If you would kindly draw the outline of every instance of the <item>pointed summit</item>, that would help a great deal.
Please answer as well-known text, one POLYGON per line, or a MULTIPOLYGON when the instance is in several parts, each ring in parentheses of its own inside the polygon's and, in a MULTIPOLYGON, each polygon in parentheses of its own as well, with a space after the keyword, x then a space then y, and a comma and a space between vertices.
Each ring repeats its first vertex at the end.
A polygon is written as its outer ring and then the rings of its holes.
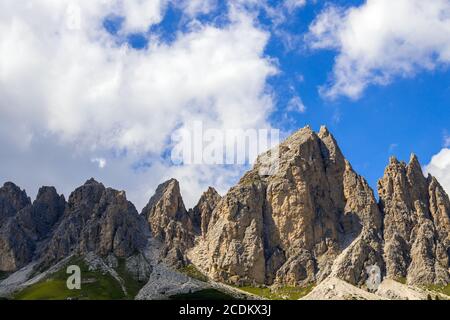
POLYGON ((417 155, 415 153, 411 153, 410 158, 409 164, 410 163, 417 162, 417 163, 419 162, 418 159, 417 155))
POLYGON ((380 205, 384 213, 384 233, 387 274, 388 278, 407 278, 408 284, 447 283, 450 279, 448 271, 448 261, 445 252, 449 247, 450 222, 447 222, 449 209, 448 200, 438 187, 434 187, 432 178, 425 178, 419 160, 415 154, 411 154, 409 163, 401 162, 392 157, 383 177, 378 184, 378 191, 380 198, 380 205))
POLYGON ((389 159, 389 164, 399 164, 399 162, 396 156, 391 156, 389 159))
POLYGON ((351 170, 331 133, 323 126, 318 134, 308 126, 293 134, 280 144, 279 166, 273 175, 260 176, 258 166, 247 172, 237 185, 229 190, 213 211, 206 233, 193 250, 196 254, 190 254, 192 262, 212 278, 241 286, 260 284, 270 285, 301 286, 318 281, 328 276, 334 264, 337 272, 347 281, 356 284, 361 284, 365 281, 367 265, 382 265, 381 241, 378 237, 381 218, 373 192, 364 180, 351 170), (334 263, 335 259, 352 240, 359 242, 346 252, 352 257, 339 264, 334 263))
POLYGON ((222 198, 217 191, 213 188, 209 186, 208 191, 204 192, 196 206, 192 209, 194 221, 199 233, 204 236, 205 236, 208 230, 208 227, 213 211, 222 198))
POLYGON ((422 175, 423 175, 422 170, 418 157, 413 153, 411 153, 410 159, 408 164, 408 168, 411 170, 413 170, 422 175))
POLYGON ((325 125, 322 125, 320 128, 319 132, 319 136, 326 136, 330 134, 329 130, 328 129, 325 125))
POLYGON ((18 186, 11 182, 6 182, 3 187, 0 188, 0 227, 3 220, 14 215, 19 211, 27 206, 31 205, 31 200, 26 194, 25 190, 21 190, 18 186))
POLYGON ((143 210, 142 213, 148 219, 149 219, 156 206, 162 208, 162 212, 170 217, 174 217, 182 215, 186 213, 186 211, 183 200, 181 195, 179 183, 176 179, 171 179, 167 181, 162 183, 158 186, 154 195, 150 198, 149 202, 143 210))
MULTIPOLYGON (((121 192, 110 188, 106 188, 101 184, 90 178, 87 183, 72 192, 64 212, 52 235, 51 239, 44 248, 39 266, 41 270, 49 267, 72 254, 83 256, 92 253, 102 257, 112 255, 118 258, 127 258, 142 251, 147 241, 148 229, 143 219, 139 215, 133 204, 127 200, 121 192)), ((50 188, 43 188, 41 195, 53 199, 53 206, 47 205, 48 209, 60 205, 56 191, 50 188)))
POLYGON ((98 185, 102 183, 100 183, 93 178, 90 178, 90 179, 86 181, 84 185, 98 185))
POLYGON ((169 264, 179 267, 187 263, 186 253, 188 248, 194 246, 195 230, 193 218, 186 209, 180 191, 179 183, 176 179, 171 179, 158 186, 154 196, 152 196, 149 202, 142 212, 142 216, 144 216, 149 224, 151 232, 153 237, 161 241, 164 245, 163 256, 169 264))

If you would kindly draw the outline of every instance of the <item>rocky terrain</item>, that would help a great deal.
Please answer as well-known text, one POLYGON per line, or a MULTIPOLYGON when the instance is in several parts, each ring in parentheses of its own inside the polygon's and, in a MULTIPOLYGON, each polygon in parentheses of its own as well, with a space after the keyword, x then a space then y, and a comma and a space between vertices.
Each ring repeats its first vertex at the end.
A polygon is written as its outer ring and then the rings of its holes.
POLYGON ((213 211, 207 234, 190 254, 191 260, 214 279, 239 285, 275 284, 294 286, 300 286, 323 280, 333 271, 336 275, 353 284, 360 285, 365 281, 366 267, 375 264, 383 267, 382 246, 382 214, 378 207, 372 191, 364 179, 356 174, 343 156, 331 134, 324 128, 317 134, 307 127, 287 139, 280 147, 279 169, 272 176, 259 176, 259 163, 242 178, 238 185, 233 187, 213 211), (346 249, 346 258, 339 260, 335 259, 346 249))
POLYGON ((74 191, 67 200, 52 187, 41 188, 34 202, 16 185, 7 182, 0 190, 0 272, 7 277, 0 284, 0 295, 8 295, 38 283, 60 269, 69 258, 80 257, 89 268, 111 276, 119 285, 125 296, 129 296, 128 275, 140 284, 132 287, 138 299, 162 299, 177 294, 213 288, 239 296, 256 297, 237 288, 247 288, 248 293, 260 288, 278 289, 316 286, 304 299, 429 299, 429 286, 444 288, 450 283, 449 263, 450 249, 450 199, 434 176, 425 177, 416 156, 412 156, 408 164, 392 157, 378 185, 379 201, 364 178, 357 174, 343 155, 331 133, 324 126, 317 133, 307 126, 295 133, 279 146, 277 161, 270 164, 270 174, 264 168, 274 149, 260 156, 252 169, 222 197, 212 187, 207 190, 193 209, 186 209, 178 181, 173 179, 161 184, 140 214, 126 198, 125 192, 111 189, 92 179, 74 191), (381 283, 374 289, 368 287, 369 271, 378 269, 381 283), (196 270, 197 277, 182 270, 196 270))

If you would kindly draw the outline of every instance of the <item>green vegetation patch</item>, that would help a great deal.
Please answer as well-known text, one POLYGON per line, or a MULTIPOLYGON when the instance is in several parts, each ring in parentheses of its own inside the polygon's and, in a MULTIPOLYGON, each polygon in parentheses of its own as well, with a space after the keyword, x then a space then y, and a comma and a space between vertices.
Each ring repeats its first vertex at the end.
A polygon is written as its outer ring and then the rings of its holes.
POLYGON ((305 296, 311 292, 314 287, 312 284, 304 287, 288 287, 290 286, 276 288, 272 287, 249 287, 251 286, 238 287, 239 289, 244 291, 267 299, 274 300, 297 300, 305 296))
POLYGON ((198 270, 195 266, 191 264, 180 268, 177 270, 182 273, 183 273, 192 278, 203 282, 208 282, 208 278, 198 270))
POLYGON ((234 300, 236 299, 232 296, 222 292, 215 289, 206 289, 198 291, 192 293, 180 294, 175 295, 168 297, 172 300, 234 300))
POLYGON ((79 258, 75 258, 66 265, 78 265, 81 270, 81 276, 82 282, 80 290, 68 290, 66 282, 69 276, 66 272, 66 268, 63 268, 40 282, 30 286, 15 294, 13 298, 19 300, 65 300, 69 299, 80 300, 113 300, 126 299, 121 287, 117 280, 113 278, 110 274, 104 274, 99 271, 90 271, 88 267, 83 260, 79 258))
POLYGON ((431 285, 427 287, 427 289, 449 296, 450 296, 450 284, 449 284, 445 286, 441 285, 431 285))
POLYGON ((407 278, 405 277, 399 277, 395 279, 396 281, 402 284, 406 285, 407 283, 407 278))

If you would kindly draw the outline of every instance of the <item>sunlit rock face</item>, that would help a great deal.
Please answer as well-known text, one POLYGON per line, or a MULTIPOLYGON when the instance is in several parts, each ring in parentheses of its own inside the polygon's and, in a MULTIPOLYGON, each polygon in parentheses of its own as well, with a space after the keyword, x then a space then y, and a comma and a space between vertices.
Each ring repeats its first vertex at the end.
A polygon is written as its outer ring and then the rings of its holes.
POLYGON ((351 283, 360 284, 366 280, 365 267, 374 264, 384 267, 382 256, 382 217, 372 191, 364 179, 356 174, 343 156, 335 140, 324 126, 317 134, 307 127, 293 135, 280 145, 279 167, 273 175, 262 177, 259 162, 222 199, 213 212, 206 235, 190 253, 191 260, 215 279, 236 284, 269 284, 302 285, 320 280, 333 272, 351 283), (336 259, 344 252, 347 259, 336 259))
POLYGON ((420 165, 416 156, 412 155, 409 164, 403 163, 392 157, 385 171, 384 177, 379 181, 378 186, 381 207, 385 213, 384 224, 385 256, 388 278, 406 278, 409 284, 447 284, 449 280, 450 226, 450 204, 448 196, 434 177, 429 176, 425 179, 420 165))

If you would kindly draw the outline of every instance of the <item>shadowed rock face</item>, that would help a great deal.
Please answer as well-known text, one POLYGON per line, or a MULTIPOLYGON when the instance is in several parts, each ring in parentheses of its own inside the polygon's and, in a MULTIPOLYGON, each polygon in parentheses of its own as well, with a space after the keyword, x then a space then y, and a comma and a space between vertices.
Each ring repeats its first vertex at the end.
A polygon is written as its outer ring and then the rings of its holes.
POLYGON ((209 224, 213 211, 218 204, 222 198, 214 188, 210 187, 204 192, 196 206, 193 208, 191 214, 193 218, 193 223, 196 230, 196 233, 201 235, 206 236, 208 230, 209 224))
POLYGON ((422 172, 421 167, 416 156, 412 155, 409 165, 392 157, 383 177, 379 182, 378 187, 380 198, 380 205, 385 213, 384 223, 385 257, 388 277, 395 278, 407 278, 408 283, 415 284, 445 284, 449 282, 450 222, 450 206, 448 197, 435 178, 431 176, 425 178, 422 172))
POLYGON ((259 172, 260 162, 242 178, 238 185, 230 190, 213 212, 206 236, 191 253, 192 260, 216 279, 237 284, 266 283, 301 285, 322 279, 333 271, 348 281, 357 284, 363 283, 366 276, 365 267, 375 263, 383 267, 381 244, 382 240, 382 217, 372 192, 365 180, 356 174, 345 159, 331 134, 323 127, 318 135, 308 127, 296 133, 280 145, 279 168, 272 176, 261 176, 259 172), (347 250, 346 254, 355 258, 333 265, 336 259, 355 239, 358 243, 347 250))
POLYGON ((37 197, 32 205, 24 190, 22 192, 18 187, 8 182, 1 191, 3 204, 1 214, 4 218, 0 226, 0 270, 5 271, 14 271, 24 266, 32 260, 35 254, 37 244, 41 241, 47 238, 52 228, 56 223, 64 211, 65 207, 65 201, 64 197, 58 195, 55 188, 49 187, 44 187, 40 189, 37 197))
POLYGON ((4 186, 0 188, 0 226, 6 220, 10 217, 15 215, 19 211, 29 205, 31 205, 31 201, 24 190, 22 190, 14 184, 10 182, 6 182, 4 186))
POLYGON ((45 268, 72 254, 78 254, 82 255, 92 252, 100 256, 106 256, 113 253, 116 257, 128 257, 143 249, 148 239, 148 229, 143 218, 139 216, 133 204, 126 199, 125 192, 106 188, 101 184, 92 179, 77 189, 70 195, 67 207, 61 219, 43 253, 40 267, 45 268))

